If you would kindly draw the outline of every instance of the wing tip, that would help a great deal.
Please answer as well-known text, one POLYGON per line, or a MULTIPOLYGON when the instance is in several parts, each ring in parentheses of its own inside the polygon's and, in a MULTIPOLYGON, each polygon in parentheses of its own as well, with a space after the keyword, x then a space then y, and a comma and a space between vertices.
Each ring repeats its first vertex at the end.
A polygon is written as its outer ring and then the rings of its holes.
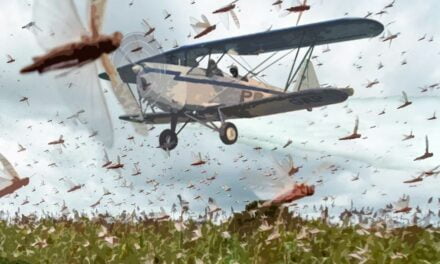
POLYGON ((353 96, 354 94, 354 89, 352 88, 342 88, 344 89, 339 89, 348 95, 349 96, 353 96))
POLYGON ((361 19, 366 23, 369 23, 371 26, 371 37, 375 37, 379 35, 385 30, 385 26, 380 22, 376 20, 367 18, 358 18, 361 19))
POLYGON ((142 123, 143 121, 141 120, 139 115, 123 115, 118 117, 120 118, 118 119, 125 121, 138 123, 142 123))

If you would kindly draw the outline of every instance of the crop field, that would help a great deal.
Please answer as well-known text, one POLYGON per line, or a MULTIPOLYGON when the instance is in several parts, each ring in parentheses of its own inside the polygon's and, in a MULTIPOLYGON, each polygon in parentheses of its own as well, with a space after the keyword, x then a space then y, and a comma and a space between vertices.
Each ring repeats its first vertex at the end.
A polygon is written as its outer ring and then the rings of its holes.
POLYGON ((79 216, 72 218, 47 218, 40 219, 25 217, 0 222, 0 263, 440 263, 440 230, 432 227, 424 228, 413 226, 398 228, 387 228, 386 224, 379 221, 369 226, 356 225, 329 224, 323 219, 307 220, 294 216, 285 209, 267 208, 263 210, 243 211, 218 224, 208 221, 153 219, 128 214, 123 217, 111 217, 102 215, 90 218, 79 216))

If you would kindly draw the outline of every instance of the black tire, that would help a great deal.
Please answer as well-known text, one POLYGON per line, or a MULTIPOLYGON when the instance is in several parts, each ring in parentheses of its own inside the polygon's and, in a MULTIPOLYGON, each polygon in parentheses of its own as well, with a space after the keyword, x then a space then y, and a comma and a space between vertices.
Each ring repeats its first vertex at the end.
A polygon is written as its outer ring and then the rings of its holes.
POLYGON ((177 134, 171 130, 170 129, 166 129, 161 133, 159 137, 159 141, 160 147, 166 151, 168 151, 172 150, 177 147, 178 141, 177 134))
POLYGON ((237 141, 238 137, 238 133, 237 129, 233 123, 227 122, 226 121, 220 128, 220 138, 224 144, 228 145, 232 145, 233 144, 237 141))

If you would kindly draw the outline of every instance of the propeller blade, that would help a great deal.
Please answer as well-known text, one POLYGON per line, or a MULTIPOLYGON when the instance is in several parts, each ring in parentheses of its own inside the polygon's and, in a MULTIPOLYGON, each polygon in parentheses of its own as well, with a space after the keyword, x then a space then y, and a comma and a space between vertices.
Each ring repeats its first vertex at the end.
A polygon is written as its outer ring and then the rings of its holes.
MULTIPOLYGON (((109 77, 111 82, 111 87, 116 97, 124 110, 125 114, 132 114, 139 113, 139 106, 136 98, 131 92, 128 87, 125 86, 120 77, 114 65, 107 54, 105 54, 101 57, 101 61, 105 70, 109 77)), ((147 135, 148 131, 147 127, 145 125, 135 124, 133 123, 134 128, 137 133, 141 135, 147 135)))
POLYGON ((105 0, 89 0, 90 11, 89 24, 92 35, 92 38, 97 38, 99 35, 102 28, 107 1, 105 0))

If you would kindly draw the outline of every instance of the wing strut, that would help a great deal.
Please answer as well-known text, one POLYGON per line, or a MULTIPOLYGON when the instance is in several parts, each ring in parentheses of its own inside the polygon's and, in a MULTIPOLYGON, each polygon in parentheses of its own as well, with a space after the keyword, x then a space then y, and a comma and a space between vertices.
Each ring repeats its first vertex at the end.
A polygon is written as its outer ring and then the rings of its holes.
POLYGON ((222 60, 224 56, 227 52, 224 52, 221 56, 216 62, 217 66, 218 64, 218 63, 222 60))
MULTIPOLYGON (((243 57, 240 57, 245 63, 249 65, 249 68, 245 66, 241 63, 235 58, 229 54, 228 55, 229 57, 236 62, 236 63, 247 71, 250 72, 248 71, 252 71, 248 69, 252 67, 245 61, 243 57)), ((266 82, 262 80, 257 76, 254 73, 255 78, 267 86, 266 82)), ((245 80, 244 78, 244 80, 242 79, 244 82, 245 80)))
POLYGON ((255 71, 265 63, 277 54, 279 52, 275 52, 273 53, 267 58, 262 62, 255 67, 253 69, 249 70, 248 71, 242 78, 242 80, 248 79, 247 78, 250 73, 251 75, 251 79, 254 75, 255 76, 259 74, 255 74, 254 71, 255 71))
POLYGON ((203 121, 188 113, 184 113, 184 115, 188 117, 190 119, 214 131, 219 131, 219 128, 215 126, 216 125, 212 122, 210 122, 208 123, 203 121))
POLYGON ((312 46, 308 57, 306 63, 305 68, 303 72, 301 77, 299 87, 298 85, 298 90, 300 90, 302 84, 304 79, 304 74, 306 74, 310 61, 310 59, 312 55, 314 48, 314 46, 312 46))
POLYGON ((292 76, 295 65, 300 51, 300 48, 298 48, 293 62, 287 79, 284 92, 286 92, 287 88, 290 86, 289 81, 291 80, 291 76, 292 76))
POLYGON ((295 50, 293 49, 289 51, 271 63, 262 69, 258 72, 257 73, 253 73, 254 76, 258 76, 259 74, 263 72, 267 69, 272 66, 276 63, 281 60, 285 57, 287 56, 295 50))
MULTIPOLYGON (((312 55, 314 48, 314 46, 310 46, 307 51, 304 55, 294 74, 292 76, 290 72, 289 75, 289 77, 286 83, 284 91, 285 93, 287 90, 293 82, 299 71, 301 67, 304 63, 307 58, 306 67, 308 66, 308 62, 310 59, 312 55)), ((291 72, 293 69, 297 59, 297 56, 296 56, 294 61, 292 65, 291 72)), ((298 56, 299 50, 299 48, 297 54, 298 56)), ((302 77, 301 80, 302 82, 302 77)))
POLYGON ((198 67, 200 63, 207 55, 207 54, 204 55, 200 58, 202 59, 198 59, 200 60, 196 62, 195 66, 192 67, 187 73, 187 75, 191 73, 194 69, 198 67))
MULTIPOLYGON (((292 74, 297 60, 301 47, 298 47, 297 50, 294 60, 292 64, 291 69, 288 76, 286 83, 286 84, 284 92, 286 92, 288 88, 290 85, 290 83, 289 83, 292 77, 292 74)), ((304 35, 306 35, 303 33, 301 38, 301 42, 299 43, 302 43, 304 39, 304 35)))

